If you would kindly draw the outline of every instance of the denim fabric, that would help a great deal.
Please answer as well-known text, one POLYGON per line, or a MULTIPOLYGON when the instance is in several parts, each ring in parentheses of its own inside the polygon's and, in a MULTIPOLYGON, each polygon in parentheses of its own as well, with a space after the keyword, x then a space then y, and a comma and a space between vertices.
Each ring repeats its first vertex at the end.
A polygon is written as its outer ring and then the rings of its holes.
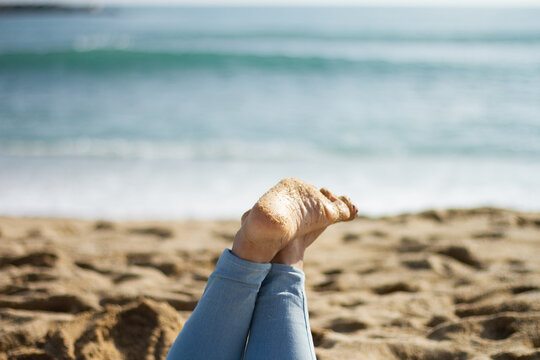
POLYGON ((272 268, 263 282, 258 295, 251 325, 249 338, 244 360, 316 360, 310 328, 307 304, 304 287, 305 277, 303 272, 288 265, 272 264, 272 268))
POLYGON ((167 360, 242 360, 276 359, 283 360, 316 360, 309 325, 304 285, 304 272, 287 265, 254 263, 240 259, 226 249, 221 256, 214 271, 210 277, 204 293, 196 308, 184 326, 168 353, 167 360), (246 346, 249 331, 249 340, 246 346))
POLYGON ((254 263, 238 258, 227 249, 222 254, 214 270, 209 279, 203 295, 192 314, 185 324, 170 350, 167 356, 167 360, 222 360, 240 360, 244 351, 257 295, 262 282, 270 270, 271 265, 254 263))

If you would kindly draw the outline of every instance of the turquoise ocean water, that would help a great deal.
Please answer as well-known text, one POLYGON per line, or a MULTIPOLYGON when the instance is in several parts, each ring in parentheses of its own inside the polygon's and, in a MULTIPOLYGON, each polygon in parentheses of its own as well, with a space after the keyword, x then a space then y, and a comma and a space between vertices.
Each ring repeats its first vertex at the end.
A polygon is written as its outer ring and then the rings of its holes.
POLYGON ((376 215, 438 207, 498 206, 540 211, 540 9, 255 8, 116 8, 89 14, 0 14, 0 215, 21 215, 130 218, 230 218, 239 216, 263 191, 283 177, 294 176, 349 194, 365 214, 376 215))

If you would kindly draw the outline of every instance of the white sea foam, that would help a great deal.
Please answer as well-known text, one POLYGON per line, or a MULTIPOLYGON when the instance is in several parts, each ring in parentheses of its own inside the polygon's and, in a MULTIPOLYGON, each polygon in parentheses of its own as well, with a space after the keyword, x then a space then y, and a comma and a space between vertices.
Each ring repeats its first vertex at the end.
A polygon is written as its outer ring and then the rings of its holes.
POLYGON ((348 195, 359 205, 361 213, 372 215, 390 214, 429 208, 495 206, 540 211, 540 187, 540 162, 488 160, 481 162, 464 159, 418 158, 390 158, 325 161, 254 162, 238 161, 191 161, 164 159, 160 160, 45 158, 0 157, 0 168, 10 170, 0 175, 0 214, 6 215, 79 217, 86 218, 141 219, 237 218, 267 189, 283 177, 294 176, 348 195))

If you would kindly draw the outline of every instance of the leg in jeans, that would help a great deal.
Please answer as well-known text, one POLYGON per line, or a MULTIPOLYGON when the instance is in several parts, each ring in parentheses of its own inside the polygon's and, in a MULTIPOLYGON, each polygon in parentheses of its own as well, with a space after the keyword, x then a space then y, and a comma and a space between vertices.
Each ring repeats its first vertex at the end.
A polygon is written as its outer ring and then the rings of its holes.
POLYGON ((198 359, 204 360, 211 359, 240 360, 244 350, 257 295, 262 282, 270 270, 271 265, 255 263, 238 258, 226 249, 221 256, 214 271, 209 278, 204 294, 178 336, 168 354, 167 360, 198 359))
POLYGON ((246 352, 245 360, 269 360, 273 359, 288 360, 316 360, 309 323, 308 312, 304 286, 305 275, 302 271, 292 266, 280 264, 272 264, 272 268, 263 283, 258 296, 250 330, 250 334, 246 352))
MULTIPOLYGON (((311 354, 312 345, 310 340, 304 291, 302 267, 304 250, 327 227, 335 222, 353 220, 358 210, 346 197, 337 197, 325 189, 319 190, 313 186, 293 178, 283 180, 264 194, 252 208, 242 216, 242 225, 233 242, 232 253, 224 252, 210 279, 202 298, 171 349, 167 359, 240 359, 261 284, 271 268, 270 262, 277 264, 265 287, 260 292, 265 294, 261 299, 261 304, 275 295, 277 289, 285 289, 284 297, 278 294, 278 307, 274 307, 275 316, 281 316, 285 323, 275 330, 281 332, 275 336, 285 338, 291 331, 304 342, 289 342, 290 346, 280 349, 292 355, 283 359, 304 359, 304 354, 311 354), (304 330, 298 331, 298 324, 303 324, 304 330)), ((261 345, 264 339, 253 330, 250 336, 261 341, 253 341, 261 345)), ((256 330, 264 327, 265 317, 255 324, 256 330)), ((258 359, 261 355, 255 347, 251 352, 258 359)), ((262 313, 269 313, 268 307, 262 306, 262 313)))

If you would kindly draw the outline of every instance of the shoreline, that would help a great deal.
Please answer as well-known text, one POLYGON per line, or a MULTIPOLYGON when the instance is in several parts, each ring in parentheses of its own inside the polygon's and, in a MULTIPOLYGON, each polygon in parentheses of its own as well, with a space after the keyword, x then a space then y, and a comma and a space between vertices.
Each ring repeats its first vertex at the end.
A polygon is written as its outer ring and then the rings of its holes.
MULTIPOLYGON (((461 359, 487 355, 494 359, 533 359, 540 355, 537 330, 540 323, 540 214, 491 208, 440 210, 375 218, 362 217, 330 227, 306 252, 305 268, 311 327, 318 359, 352 359, 399 360, 461 359)), ((165 360, 167 350, 198 301, 220 253, 231 245, 240 220, 123 221, 2 217, 0 224, 0 360, 29 357, 79 359, 127 358, 138 360, 150 356, 165 360), (146 342, 141 346, 140 334, 128 331, 143 324, 146 342)))
MULTIPOLYGON (((42 220, 59 221, 105 222, 122 223, 177 223, 198 222, 202 223, 207 222, 233 222, 238 220, 232 217, 210 217, 206 218, 194 217, 165 218, 143 217, 130 218, 114 217, 89 217, 42 215, 18 215, 4 214, 0 213, 0 221, 10 219, 42 220)), ((426 208, 426 209, 415 211, 407 211, 376 215, 369 215, 365 213, 359 213, 356 219, 379 220, 411 216, 417 216, 429 218, 437 214, 443 217, 461 214, 467 214, 471 215, 504 212, 514 213, 516 216, 523 215, 540 216, 540 210, 536 211, 522 210, 509 207, 487 206, 473 206, 471 207, 426 208)))

